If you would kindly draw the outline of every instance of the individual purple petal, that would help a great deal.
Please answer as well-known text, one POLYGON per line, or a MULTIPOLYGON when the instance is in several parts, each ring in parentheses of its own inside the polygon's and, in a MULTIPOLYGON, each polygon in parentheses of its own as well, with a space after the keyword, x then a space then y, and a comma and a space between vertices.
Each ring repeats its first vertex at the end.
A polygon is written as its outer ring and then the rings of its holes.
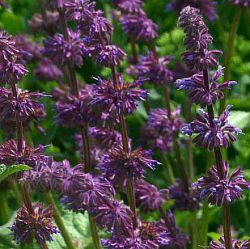
MULTIPOLYGON (((250 240, 246 240, 244 241, 232 239, 232 249, 246 249, 250 248, 250 240)), ((212 240, 209 246, 208 249, 225 249, 225 241, 223 237, 222 236, 219 240, 219 242, 213 241, 212 240)))

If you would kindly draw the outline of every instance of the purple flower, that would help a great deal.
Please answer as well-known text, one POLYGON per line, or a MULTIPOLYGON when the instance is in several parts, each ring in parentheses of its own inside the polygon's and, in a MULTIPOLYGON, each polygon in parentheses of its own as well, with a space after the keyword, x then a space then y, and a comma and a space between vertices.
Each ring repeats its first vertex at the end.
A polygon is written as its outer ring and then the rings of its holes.
POLYGON ((124 152, 121 146, 117 146, 104 155, 102 160, 98 167, 103 176, 110 180, 116 186, 122 187, 126 186, 127 180, 130 178, 138 179, 142 178, 144 174, 146 169, 151 168, 149 169, 154 169, 158 162, 151 157, 151 152, 146 150, 142 150, 141 148, 137 148, 136 150, 132 151, 128 154, 124 152))
POLYGON ((228 123, 229 109, 230 111, 231 106, 227 106, 223 113, 217 118, 209 119, 209 115, 202 109, 199 110, 199 114, 197 115, 197 119, 193 121, 189 124, 183 125, 182 132, 187 135, 191 136, 193 134, 197 134, 193 140, 193 141, 198 147, 207 148, 211 150, 215 148, 222 147, 227 148, 231 142, 236 141, 236 136, 242 133, 241 130, 228 123))
POLYGON ((199 207, 200 202, 199 193, 196 191, 190 186, 189 188, 189 192, 186 192, 184 186, 183 182, 180 180, 178 180, 175 184, 169 187, 169 198, 174 200, 174 205, 173 207, 178 210, 182 210, 193 211, 197 210, 199 207))
POLYGON ((207 69, 210 67, 214 67, 218 65, 216 57, 222 53, 218 50, 208 50, 208 46, 212 43, 212 38, 208 31, 206 26, 200 15, 200 10, 187 6, 181 11, 180 16, 178 21, 179 25, 183 29, 186 34, 185 38, 184 43, 187 49, 187 51, 183 53, 183 58, 186 63, 191 69, 195 69, 199 71, 207 69))
POLYGON ((132 220, 133 214, 129 208, 125 206, 122 202, 119 202, 115 200, 107 200, 100 205, 96 205, 92 210, 91 208, 90 213, 94 218, 95 223, 99 226, 106 229, 114 234, 129 234, 132 228, 133 224, 132 220))
POLYGON ((43 58, 42 60, 38 62, 37 66, 33 72, 34 74, 39 80, 44 81, 60 80, 63 76, 63 73, 60 68, 53 64, 51 60, 47 58, 43 58))
POLYGON ((107 19, 103 16, 103 12, 98 10, 98 11, 93 12, 91 18, 85 22, 79 24, 81 30, 83 34, 87 36, 87 39, 84 40, 88 41, 87 45, 91 46, 99 44, 103 45, 107 45, 109 42, 113 28, 112 26, 107 19))
MULTIPOLYGON (((232 246, 231 244, 232 249, 246 249, 250 248, 250 240, 242 241, 233 239, 232 242, 232 246)), ((212 241, 210 244, 208 248, 209 249, 225 249, 225 242, 224 238, 220 238, 219 241, 220 242, 212 241)))
POLYGON ((30 61, 35 59, 39 59, 42 57, 41 53, 42 49, 40 45, 38 43, 32 42, 28 36, 24 35, 19 35, 15 37, 15 44, 16 46, 20 51, 21 56, 23 61, 25 62, 30 61))
POLYGON ((120 146, 122 143, 122 135, 118 132, 109 128, 102 128, 100 129, 95 127, 91 127, 90 129, 89 127, 89 134, 92 139, 94 144, 103 149, 107 151, 115 146, 120 146))
POLYGON ((237 5, 241 7, 248 8, 250 5, 250 0, 229 0, 232 4, 237 5))
POLYGON ((173 0, 168 4, 167 5, 167 9, 170 10, 174 10, 179 14, 184 7, 189 6, 199 9, 201 13, 202 14, 211 21, 214 21, 216 12, 215 5, 217 4, 212 0, 173 0))
POLYGON ((55 106, 57 114, 56 115, 56 119, 57 123, 66 127, 79 127, 90 122, 94 118, 92 114, 93 114, 91 108, 89 104, 92 98, 91 92, 92 86, 87 84, 84 88, 79 91, 79 96, 76 96, 66 90, 62 89, 58 89, 58 88, 54 90, 53 95, 56 101, 55 106))
POLYGON ((36 148, 32 148, 28 146, 24 140, 23 139, 22 154, 18 156, 18 151, 17 144, 15 140, 9 140, 0 146, 0 164, 4 164, 10 166, 16 164, 24 164, 29 166, 33 168, 41 164, 47 164, 48 158, 43 153, 43 151, 44 147, 40 145, 40 146, 36 148))
POLYGON ((94 11, 95 6, 95 2, 91 2, 88 0, 68 0, 70 1, 66 1, 65 6, 64 4, 66 14, 69 19, 75 21, 84 23, 85 22, 92 18, 92 15, 94 11))
POLYGON ((162 205, 165 199, 166 200, 167 199, 169 191, 166 189, 158 190, 156 186, 152 185, 141 179, 136 181, 135 186, 135 195, 137 206, 139 206, 142 211, 150 211, 159 210, 159 209, 162 205))
POLYGON ((142 6, 142 0, 114 0, 114 5, 120 10, 125 13, 132 13, 141 14, 143 13, 142 6))
POLYGON ((0 52, 1 50, 0 57, 0 64, 2 64, 4 60, 5 61, 12 61, 13 56, 14 58, 18 56, 20 52, 15 45, 15 41, 13 37, 6 32, 1 30, 0 31, 0 52))
POLYGON ((40 32, 42 31, 51 33, 49 34, 54 34, 59 20, 59 13, 55 11, 56 12, 52 12, 47 10, 45 11, 46 19, 45 21, 41 13, 35 13, 32 17, 28 22, 28 25, 30 29, 34 32, 40 32))
POLYGON ((131 114, 136 108, 139 101, 145 101, 148 93, 144 90, 139 88, 141 81, 134 81, 133 83, 123 82, 120 73, 117 77, 117 81, 115 85, 114 82, 107 80, 103 80, 100 78, 96 79, 98 80, 97 84, 93 86, 93 99, 91 102, 92 105, 97 105, 101 106, 104 112, 109 113, 117 113, 131 114))
POLYGON ((212 166, 212 167, 208 172, 207 176, 201 177, 195 184, 194 182, 194 187, 198 190, 202 199, 207 199, 210 204, 214 205, 221 206, 226 203, 229 204, 233 203, 236 200, 240 199, 242 194, 243 189, 250 189, 250 183, 244 180, 242 173, 242 171, 240 167, 235 168, 231 174, 229 174, 229 166, 227 162, 223 162, 223 178, 220 177, 218 172, 216 166, 212 166))
POLYGON ((70 209, 77 212, 87 210, 90 212, 92 212, 94 208, 99 207, 111 197, 113 197, 115 194, 114 190, 109 181, 104 178, 100 177, 95 177, 88 173, 87 174, 83 173, 81 168, 78 165, 72 172, 70 176, 69 174, 62 184, 63 184, 63 190, 64 194, 62 199, 62 203, 63 203, 70 209))
POLYGON ((27 73, 28 72, 22 64, 16 63, 16 61, 5 61, 2 63, 0 63, 0 82, 6 84, 6 83, 10 84, 14 84, 22 80, 22 79, 27 73))
POLYGON ((37 122, 43 118, 44 118, 46 114, 44 108, 43 104, 39 103, 38 101, 45 95, 41 93, 35 92, 22 91, 18 88, 18 96, 16 99, 13 95, 11 90, 3 88, 0 88, 0 121, 8 122, 12 122, 16 120, 16 117, 20 117, 20 119, 24 122, 34 121, 37 122))
POLYGON ((53 220, 52 215, 52 210, 50 207, 46 208, 43 207, 41 203, 33 205, 34 213, 30 214, 25 206, 21 207, 18 211, 13 225, 10 228, 13 234, 14 238, 18 244, 27 243, 31 244, 33 241, 34 237, 38 243, 42 245, 48 241, 52 241, 52 235, 59 232, 57 228, 53 225, 52 220, 53 220))
POLYGON ((65 40, 62 34, 56 34, 52 37, 45 41, 45 48, 44 53, 54 62, 59 65, 64 65, 62 64, 68 63, 72 66, 76 66, 80 67, 83 63, 83 59, 82 58, 84 54, 83 49, 84 51, 84 44, 79 31, 75 32, 69 29, 68 28, 69 41, 65 40))
POLYGON ((117 65, 123 60, 126 55, 120 48, 114 45, 108 45, 104 46, 100 45, 94 47, 89 50, 91 56, 94 61, 98 64, 108 67, 113 67, 117 65))
MULTIPOLYGON (((181 249, 186 248, 187 244, 188 244, 189 240, 188 236, 184 233, 182 233, 178 227, 176 225, 175 218, 172 212, 166 213, 167 223, 168 239, 162 238, 164 239, 160 240, 161 247, 159 248, 166 249, 181 249)), ((162 219, 161 224, 162 226, 166 225, 166 224, 162 219)))
POLYGON ((167 69, 167 65, 170 61, 170 57, 168 56, 163 57, 159 58, 156 58, 152 52, 148 52, 146 56, 141 56, 137 65, 132 66, 128 69, 129 73, 135 77, 138 77, 146 80, 154 84, 159 85, 166 84, 166 82, 171 82, 173 79, 173 75, 171 71, 167 69))
POLYGON ((176 86, 178 90, 182 89, 186 91, 189 97, 194 103, 199 104, 202 106, 212 105, 213 104, 218 100, 222 99, 224 97, 223 90, 228 89, 229 89, 234 85, 238 83, 234 81, 228 81, 221 84, 218 83, 218 79, 223 75, 222 70, 223 72, 223 68, 219 66, 218 69, 210 80, 209 89, 205 86, 204 81, 203 74, 194 74, 193 76, 186 78, 182 79, 178 79, 176 82, 176 86))
POLYGON ((125 14, 127 15, 123 15, 120 22, 123 30, 125 32, 136 41, 147 42, 154 39, 157 35, 156 31, 157 27, 158 26, 151 21, 153 20, 148 19, 145 14, 125 14))

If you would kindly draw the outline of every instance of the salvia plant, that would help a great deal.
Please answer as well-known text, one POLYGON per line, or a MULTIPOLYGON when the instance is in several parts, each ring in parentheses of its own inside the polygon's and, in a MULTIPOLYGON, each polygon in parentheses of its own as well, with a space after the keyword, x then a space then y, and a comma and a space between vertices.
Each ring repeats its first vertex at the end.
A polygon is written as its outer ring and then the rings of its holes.
POLYGON ((0 1, 0 235, 0 249, 14 248, 71 249, 89 248, 126 249, 250 249, 249 196, 250 183, 248 166, 250 162, 249 135, 250 116, 248 98, 249 79, 250 33, 248 27, 250 1, 176 0, 114 0, 106 1, 72 0, 0 1))

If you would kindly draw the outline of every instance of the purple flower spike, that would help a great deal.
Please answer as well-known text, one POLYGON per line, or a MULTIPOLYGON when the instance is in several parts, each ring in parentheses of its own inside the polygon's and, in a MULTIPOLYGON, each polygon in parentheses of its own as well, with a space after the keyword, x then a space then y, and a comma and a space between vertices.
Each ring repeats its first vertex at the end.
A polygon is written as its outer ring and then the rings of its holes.
MULTIPOLYGON (((171 212, 170 212, 166 214, 168 221, 167 232, 168 230, 168 239, 162 238, 164 239, 160 240, 160 248, 167 249, 181 249, 186 248, 187 244, 188 244, 189 240, 188 236, 184 233, 180 231, 180 230, 176 225, 174 214, 171 212)), ((162 226, 166 225, 164 221, 162 219, 161 224, 162 226)))
POLYGON ((201 177, 195 184, 194 182, 194 187, 198 190, 202 199, 207 199, 210 204, 214 205, 221 206, 226 203, 229 204, 233 203, 235 201, 240 199, 242 195, 243 189, 250 189, 250 184, 243 178, 242 171, 240 167, 235 168, 233 172, 229 176, 229 166, 227 162, 223 162, 223 179, 221 179, 219 175, 216 167, 214 166, 209 170, 207 176, 201 177))
POLYGON ((86 174, 82 172, 82 167, 77 166, 72 172, 71 175, 67 176, 63 183, 63 190, 64 194, 62 199, 62 203, 63 203, 71 210, 76 212, 88 210, 90 212, 92 212, 94 208, 101 206, 103 202, 106 202, 109 198, 114 196, 115 194, 114 190, 109 181, 104 178, 100 177, 95 177, 90 174, 86 174))
POLYGON ((44 81, 60 80, 63 76, 63 73, 59 67, 58 68, 55 64, 54 65, 50 59, 44 58, 37 64, 37 68, 33 71, 34 74, 39 80, 44 81))
POLYGON ((130 152, 129 155, 125 154, 121 146, 117 146, 119 147, 114 148, 104 155, 102 161, 99 166, 99 169, 106 178, 113 182, 114 185, 120 187, 125 187, 128 179, 132 177, 135 179, 139 179, 143 177, 145 170, 149 168, 154 169, 158 162, 151 157, 151 152, 146 150, 142 150, 140 147, 135 150, 130 152))
POLYGON ((126 55, 123 50, 118 47, 114 45, 108 45, 104 46, 100 45, 99 46, 91 48, 90 47, 89 53, 90 51, 91 56, 96 63, 107 67, 113 67, 117 65, 123 60, 126 55))
POLYGON ((181 210, 194 211, 198 209, 200 205, 200 200, 199 193, 196 191, 195 191, 190 185, 189 190, 188 194, 185 190, 183 182, 180 180, 178 180, 175 184, 169 187, 169 198, 174 200, 174 205, 173 207, 178 210, 181 210))
POLYGON ((236 136, 239 134, 243 134, 241 130, 228 123, 229 109, 230 111, 231 106, 227 106, 227 107, 224 111, 219 117, 212 120, 212 125, 210 122, 208 113, 207 113, 202 109, 199 110, 199 114, 197 115, 197 119, 193 121, 189 124, 184 125, 182 129, 183 133, 190 136, 194 134, 196 135, 193 141, 198 147, 207 148, 212 151, 215 148, 222 147, 227 148, 231 142, 236 141, 236 136))
POLYGON ((65 40, 62 34, 56 34, 45 42, 45 48, 44 53, 49 56, 52 61, 59 65, 64 65, 67 61, 72 66, 78 66, 78 67, 82 66, 83 62, 82 58, 84 54, 84 45, 79 31, 75 32, 71 31, 73 30, 68 29, 68 33, 70 41, 69 42, 65 40))
POLYGON ((52 214, 52 210, 50 207, 46 208, 43 207, 42 204, 36 204, 33 206, 34 214, 30 214, 25 206, 22 207, 18 210, 16 218, 13 225, 10 228, 13 234, 14 238, 18 244, 27 243, 32 244, 34 237, 38 243, 42 245, 47 241, 52 241, 52 235, 59 232, 57 228, 53 225, 52 221, 53 219, 52 214))
POLYGON ((92 18, 92 15, 94 11, 95 6, 95 2, 91 2, 88 0, 68 0, 70 1, 66 1, 65 6, 64 4, 66 14, 69 19, 75 21, 84 23, 85 22, 92 18))
POLYGON ((106 113, 117 113, 131 114, 135 110, 137 106, 139 101, 145 101, 148 93, 146 90, 140 89, 141 81, 134 81, 133 83, 123 82, 120 73, 117 78, 117 85, 114 85, 113 81, 103 80, 100 78, 96 79, 98 80, 97 84, 93 86, 93 99, 91 103, 93 105, 97 105, 101 106, 106 113))
POLYGON ((179 79, 175 83, 178 90, 185 90, 190 98, 194 103, 199 104, 203 107, 205 106, 214 104, 216 101, 221 99, 224 97, 223 90, 228 89, 229 89, 234 85, 238 83, 234 81, 228 81, 221 84, 220 84, 216 81, 222 76, 222 72, 223 68, 219 66, 217 71, 214 74, 209 85, 209 89, 207 89, 204 83, 204 81, 203 74, 195 74, 189 78, 179 79))
POLYGON ((157 27, 158 26, 151 21, 153 20, 148 19, 145 14, 128 14, 121 17, 121 25, 124 32, 128 33, 128 35, 132 37, 135 41, 147 42, 154 39, 157 35, 156 31, 157 27))
POLYGON ((11 61, 6 61, 2 64, 0 64, 0 83, 5 83, 3 84, 9 83, 7 84, 12 84, 19 83, 17 82, 22 80, 22 79, 27 73, 28 72, 22 64, 16 63, 16 61, 10 62, 11 61))
POLYGON ((47 165, 48 159, 43 153, 44 146, 40 146, 36 148, 32 148, 28 146, 27 145, 25 141, 23 141, 23 149, 21 158, 18 154, 17 144, 15 140, 9 140, 0 146, 0 164, 4 164, 10 166, 16 164, 24 164, 34 168, 38 165, 47 165))
POLYGON ((200 10, 187 6, 181 11, 180 16, 178 21, 179 25, 184 31, 186 35, 184 42, 184 44, 188 50, 183 53, 183 58, 186 63, 190 69, 195 69, 198 71, 205 70, 209 68, 218 66, 218 63, 216 57, 222 53, 218 50, 208 50, 208 46, 212 43, 212 38, 208 31, 208 30, 200 14, 200 10))
MULTIPOLYGON (((238 240, 234 240, 233 238, 232 243, 232 249, 246 249, 250 248, 250 240, 242 241, 238 240)), ((220 242, 212 241, 210 244, 208 248, 209 249, 225 249, 225 242, 224 238, 220 238, 219 241, 220 242)))
POLYGON ((45 117, 46 113, 45 112, 44 107, 42 104, 38 102, 44 95, 45 94, 40 93, 24 91, 19 90, 18 88, 18 98, 13 97, 12 91, 4 88, 0 88, 0 121, 9 122, 14 122, 17 115, 21 118, 23 122, 34 121, 38 121, 45 117))
POLYGON ((96 223, 99 226, 106 229, 114 234, 129 234, 132 228, 133 224, 132 219, 133 215, 130 209, 127 207, 121 202, 119 202, 115 200, 106 200, 106 201, 102 203, 102 204, 95 207, 94 209, 90 210, 90 214, 93 216, 96 223))
POLYGON ((56 102, 55 104, 55 108, 57 112, 56 119, 57 123, 66 127, 79 127, 92 121, 95 116, 92 110, 89 106, 89 104, 92 98, 91 92, 93 87, 90 85, 86 85, 83 89, 79 91, 79 95, 78 97, 68 92, 63 89, 55 89, 53 94, 56 102))
POLYGON ((179 14, 184 7, 189 6, 199 9, 202 14, 206 16, 210 21, 213 21, 215 18, 216 11, 215 6, 216 5, 215 1, 211 0, 173 0, 167 5, 167 9, 170 10, 174 10, 179 14))
POLYGON ((114 5, 120 10, 125 13, 132 13, 141 14, 143 13, 142 6, 142 0, 114 0, 114 5))
POLYGON ((169 191, 166 189, 158 190, 156 186, 152 185, 141 179, 142 180, 137 180, 135 184, 135 195, 137 206, 139 206, 142 211, 150 211, 159 210, 159 209, 162 205, 165 199, 166 200, 167 199, 169 191))
POLYGON ((250 0, 230 0, 231 3, 235 5, 237 5, 244 8, 248 8, 250 5, 250 0))
POLYGON ((141 56, 137 65, 133 66, 130 66, 132 67, 128 69, 129 74, 133 75, 134 77, 138 77, 146 80, 150 82, 151 83, 158 85, 166 84, 167 82, 171 82, 173 79, 173 75, 171 71, 167 69, 167 66, 170 61, 170 57, 168 56, 163 57, 159 58, 155 58, 154 54, 152 52, 148 52, 146 56, 141 56))

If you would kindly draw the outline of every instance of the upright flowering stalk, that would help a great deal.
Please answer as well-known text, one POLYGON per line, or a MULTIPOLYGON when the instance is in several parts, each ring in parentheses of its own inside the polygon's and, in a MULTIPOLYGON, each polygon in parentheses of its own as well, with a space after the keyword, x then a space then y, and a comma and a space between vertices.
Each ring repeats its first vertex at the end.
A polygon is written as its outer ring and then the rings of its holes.
MULTIPOLYGON (((0 31, 0 48, 1 52, 0 61, 0 66, 1 70, 0 79, 1 83, 10 85, 11 90, 3 88, 0 89, 1 93, 1 119, 4 119, 5 126, 11 126, 14 122, 16 126, 16 140, 9 140, 0 146, 0 162, 6 165, 21 164, 29 165, 33 169, 40 165, 47 165, 47 157, 44 156, 42 152, 42 146, 36 148, 32 148, 28 146, 24 139, 23 130, 30 122, 39 120, 45 116, 43 105, 37 101, 44 95, 39 93, 24 91, 18 88, 17 84, 24 77, 27 72, 23 64, 20 63, 22 57, 22 53, 17 47, 14 38, 9 35, 4 31, 0 31)), ((15 222, 11 228, 10 228, 17 243, 32 243, 33 239, 35 239, 42 249, 47 249, 46 241, 52 241, 52 234, 58 232, 52 223, 52 210, 49 208, 45 208, 40 204, 32 205, 27 188, 29 182, 25 182, 21 184, 21 187, 24 206, 18 210, 15 222)))
MULTIPOLYGON (((237 83, 233 81, 229 81, 219 84, 218 80, 222 75, 223 68, 219 67, 211 77, 210 70, 218 66, 217 56, 221 54, 221 51, 215 50, 209 50, 209 46, 212 42, 212 38, 208 31, 207 27, 203 21, 199 10, 188 6, 182 10, 179 19, 179 25, 184 31, 186 35, 184 42, 187 49, 183 54, 183 58, 190 69, 195 69, 202 72, 189 77, 176 81, 177 88, 185 90, 193 102, 207 108, 207 112, 200 108, 197 119, 188 124, 184 125, 182 129, 183 133, 190 136, 195 134, 194 142, 197 146, 214 151, 215 159, 215 165, 209 171, 207 176, 203 177, 196 182, 194 186, 199 192, 202 199, 206 198, 210 204, 217 205, 222 207, 223 221, 223 231, 224 233, 222 241, 224 247, 220 248, 232 249, 237 248, 231 237, 230 210, 229 205, 233 202, 241 197, 241 193, 244 189, 248 189, 250 185, 243 178, 241 168, 236 168, 229 176, 229 167, 228 163, 223 161, 221 152, 221 148, 227 148, 231 142, 235 141, 237 136, 241 131, 228 123, 228 119, 230 106, 225 109, 219 117, 215 117, 213 106, 216 102, 224 97, 222 90, 227 89, 237 83)), ((209 248, 217 248, 215 242, 212 242, 209 248)))

